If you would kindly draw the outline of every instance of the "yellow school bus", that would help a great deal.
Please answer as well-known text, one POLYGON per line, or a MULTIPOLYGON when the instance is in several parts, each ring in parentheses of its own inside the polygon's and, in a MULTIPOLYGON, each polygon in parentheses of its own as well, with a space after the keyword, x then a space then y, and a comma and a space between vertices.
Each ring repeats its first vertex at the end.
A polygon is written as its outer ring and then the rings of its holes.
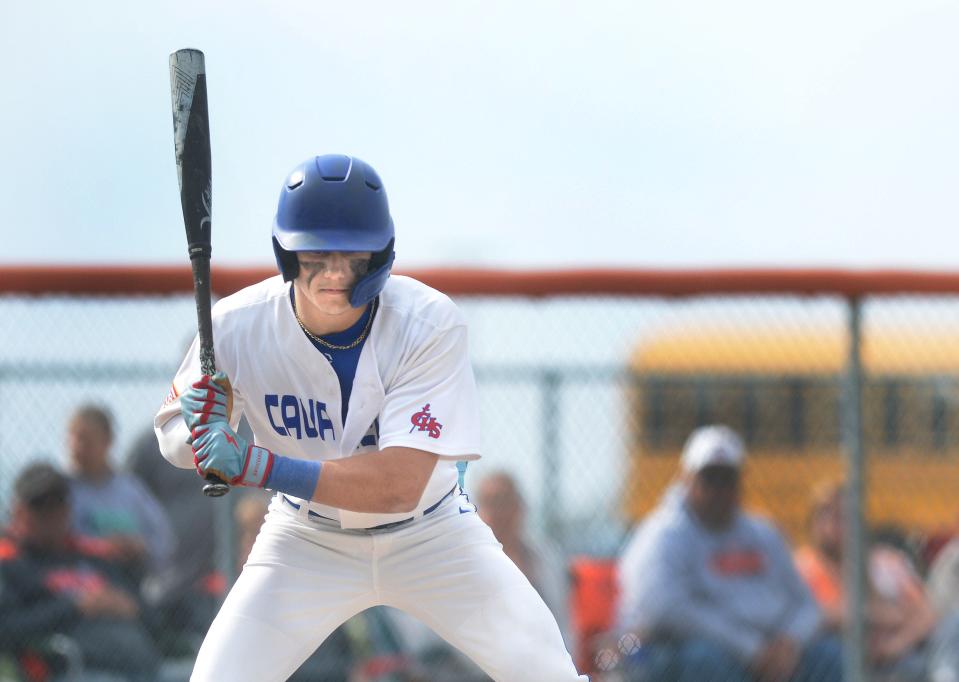
MULTIPOLYGON (((845 470, 840 404, 849 339, 833 330, 773 332, 766 329, 726 328, 664 333, 639 343, 631 359, 631 465, 625 500, 627 515, 636 520, 649 512, 678 471, 679 454, 690 431, 702 424, 723 423, 739 431, 747 446, 743 496, 746 508, 768 515, 794 542, 805 538, 811 489, 821 481, 841 477, 845 470)), ((919 333, 909 329, 889 329, 866 336, 862 342, 864 448, 866 457, 867 514, 870 525, 894 525, 908 531, 938 532, 954 526, 959 517, 959 337, 919 333)))

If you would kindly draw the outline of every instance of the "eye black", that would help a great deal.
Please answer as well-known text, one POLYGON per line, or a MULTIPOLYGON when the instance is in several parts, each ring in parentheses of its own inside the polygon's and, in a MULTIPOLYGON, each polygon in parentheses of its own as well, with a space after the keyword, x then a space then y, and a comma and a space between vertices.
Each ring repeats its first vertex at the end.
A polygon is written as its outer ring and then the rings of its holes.
POLYGON ((369 259, 356 259, 350 261, 350 268, 352 273, 357 276, 365 275, 369 270, 370 263, 369 259))

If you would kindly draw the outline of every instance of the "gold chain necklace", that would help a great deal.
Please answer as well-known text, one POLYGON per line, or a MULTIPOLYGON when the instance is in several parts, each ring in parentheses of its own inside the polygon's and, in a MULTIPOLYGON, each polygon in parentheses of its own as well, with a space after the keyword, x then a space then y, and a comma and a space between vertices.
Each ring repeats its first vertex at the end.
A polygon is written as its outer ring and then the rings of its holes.
POLYGON ((312 341, 332 350, 349 350, 354 348, 363 342, 370 330, 377 309, 378 297, 373 300, 372 307, 368 320, 361 334, 352 342, 346 345, 340 345, 334 344, 312 333, 305 325, 299 316, 296 307, 295 300, 291 302, 296 320, 303 331, 312 341))

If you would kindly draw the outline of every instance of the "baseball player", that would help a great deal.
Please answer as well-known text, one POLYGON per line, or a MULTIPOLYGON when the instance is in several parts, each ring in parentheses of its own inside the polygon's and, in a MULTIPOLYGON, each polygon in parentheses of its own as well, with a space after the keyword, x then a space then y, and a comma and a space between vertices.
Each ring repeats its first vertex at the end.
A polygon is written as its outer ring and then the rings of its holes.
POLYGON ((577 674, 553 616, 522 573, 511 563, 457 482, 457 462, 481 457, 476 388, 468 358, 465 321, 448 297, 410 278, 389 275, 394 257, 394 228, 382 182, 374 170, 358 158, 330 154, 305 161, 286 177, 273 226, 273 245, 280 274, 220 300, 213 308, 213 328, 219 373, 201 377, 196 340, 178 371, 169 397, 154 420, 163 456, 176 466, 215 474, 231 484, 267 488, 276 492, 251 554, 202 644, 191 680, 264 682, 286 680, 336 627, 361 610, 387 604, 412 614, 468 655, 495 680, 558 682, 588 679, 577 674), (251 443, 235 433, 241 415, 245 415, 255 435, 251 443))

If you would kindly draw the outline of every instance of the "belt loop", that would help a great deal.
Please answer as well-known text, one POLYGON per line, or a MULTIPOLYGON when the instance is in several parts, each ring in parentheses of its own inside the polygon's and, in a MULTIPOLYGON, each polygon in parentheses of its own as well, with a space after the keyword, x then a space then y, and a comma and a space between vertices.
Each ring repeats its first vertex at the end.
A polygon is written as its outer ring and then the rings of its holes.
POLYGON ((294 512, 296 517, 302 521, 309 521, 308 512, 308 506, 304 503, 297 504, 287 496, 281 492, 283 503, 289 506, 294 512))

